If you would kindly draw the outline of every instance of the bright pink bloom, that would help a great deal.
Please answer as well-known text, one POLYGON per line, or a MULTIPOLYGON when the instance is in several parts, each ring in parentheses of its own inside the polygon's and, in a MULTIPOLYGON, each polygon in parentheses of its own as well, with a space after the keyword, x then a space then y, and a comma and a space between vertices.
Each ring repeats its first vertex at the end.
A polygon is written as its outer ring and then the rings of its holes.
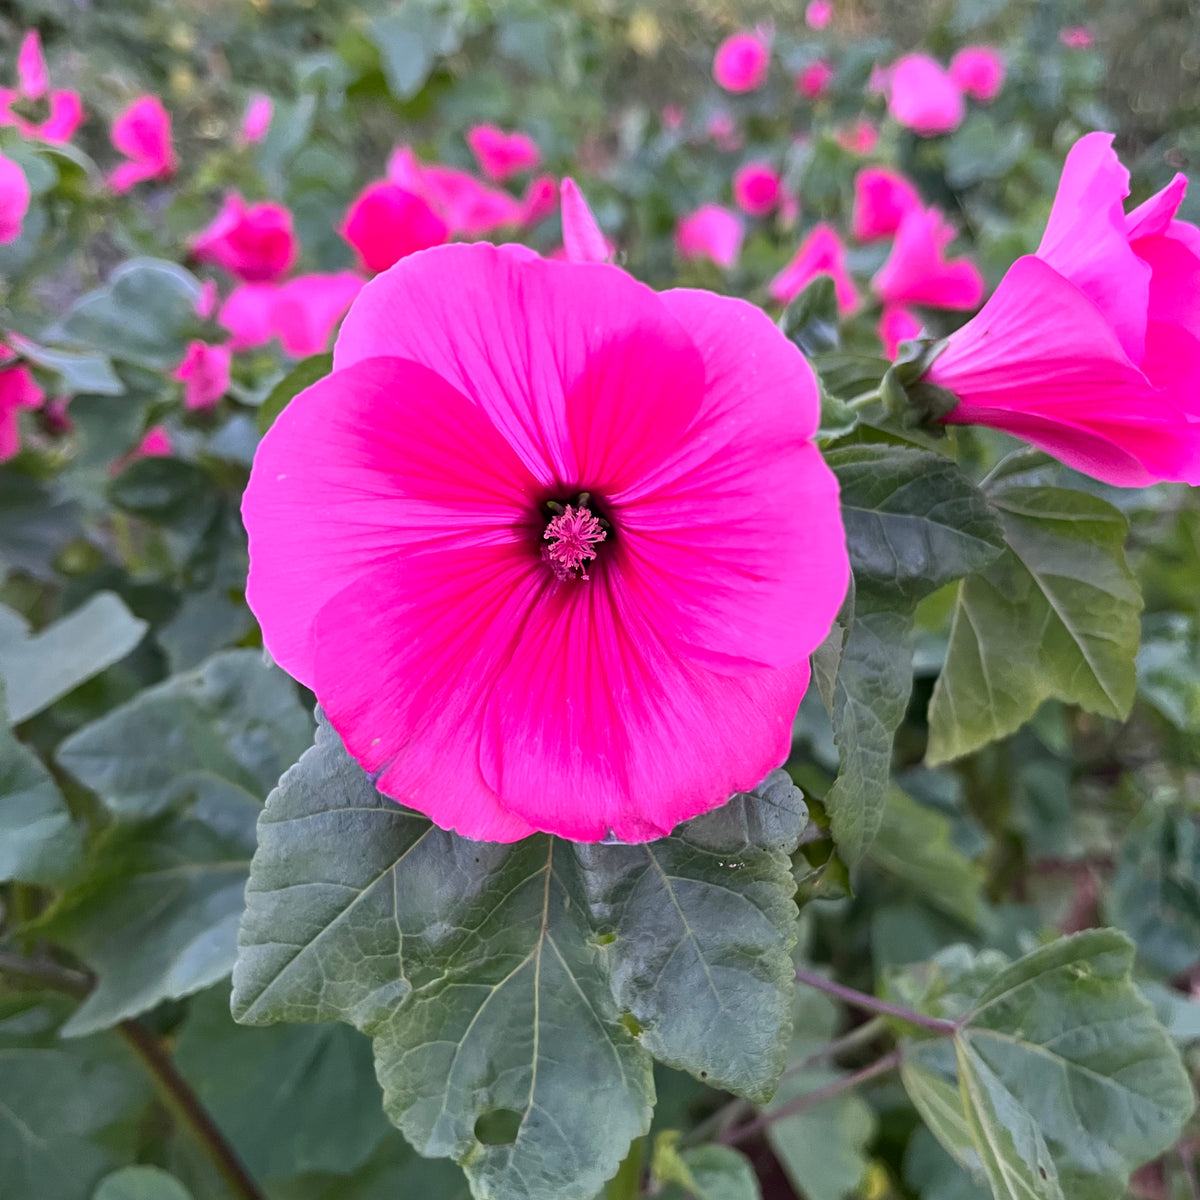
POLYGON ((535 168, 541 161, 541 152, 529 134, 521 132, 506 133, 495 125, 476 125, 467 132, 466 140, 482 171, 491 180, 501 182, 516 174, 535 168))
POLYGON ((1006 71, 1004 58, 999 51, 987 46, 970 46, 959 51, 951 61, 949 71, 951 79, 963 93, 982 103, 990 103, 1002 88, 1006 71))
POLYGON ((0 153, 0 244, 10 243, 20 236, 25 216, 29 208, 31 193, 28 181, 22 167, 0 153))
POLYGON ((270 284, 242 284, 233 289, 219 311, 218 323, 232 334, 230 348, 236 352, 267 344, 275 336, 274 309, 278 287, 270 284))
POLYGON ((868 242, 891 236, 898 230, 905 214, 922 206, 921 198, 914 185, 902 175, 888 168, 871 166, 858 171, 854 185, 854 201, 851 219, 851 234, 856 240, 868 242))
POLYGON ((286 274, 299 253, 291 212, 285 207, 273 202, 261 202, 249 205, 236 193, 230 193, 212 223, 191 239, 191 251, 197 261, 215 263, 245 281, 259 282, 276 280, 286 274))
POLYGON ((230 386, 232 349, 224 345, 210 345, 198 339, 189 343, 184 358, 173 373, 173 377, 184 384, 184 404, 187 409, 195 411, 207 410, 216 406, 230 386))
POLYGON ((731 152, 741 149, 742 139, 733 116, 727 112, 719 111, 712 114, 705 127, 705 131, 720 151, 731 152))
POLYGON ((123 465, 141 458, 170 456, 173 451, 173 447, 170 436, 166 428, 157 424, 149 429, 136 447, 125 459, 123 465))
POLYGON ((974 309, 982 300, 985 288, 983 277, 974 263, 965 258, 947 260, 942 253, 955 234, 937 208, 909 210, 902 220, 891 253, 872 281, 872 289, 886 305, 918 305, 957 310, 974 309))
POLYGON ((709 203, 678 221, 675 237, 677 251, 684 260, 707 258, 724 269, 731 269, 737 262, 744 234, 744 225, 738 214, 722 206, 709 203))
POLYGON ((780 304, 789 304, 818 275, 828 275, 833 279, 839 312, 845 315, 855 312, 859 304, 858 292, 846 266, 845 249, 836 231, 829 225, 822 223, 814 227, 793 258, 772 280, 768 288, 769 295, 780 304))
POLYGON ((819 31, 823 30, 831 24, 834 13, 834 7, 831 0, 810 0, 805 11, 805 20, 809 28, 819 31))
POLYGON ((422 196, 385 180, 369 184, 352 203, 339 233, 356 251, 363 266, 372 273, 384 270, 406 255, 446 242, 449 235, 447 224, 422 196))
POLYGON ((825 60, 816 60, 803 68, 795 78, 795 85, 798 92, 808 99, 816 99, 826 94, 836 73, 832 64, 825 60))
POLYGON ((109 183, 115 193, 123 193, 145 180, 167 178, 174 174, 178 165, 172 142, 171 117, 157 96, 146 95, 133 102, 114 121, 110 134, 112 145, 130 160, 121 164, 110 174, 109 183))
POLYGON ((950 132, 960 125, 966 111, 961 90, 942 66, 926 54, 914 53, 901 57, 891 69, 887 84, 889 113, 898 123, 922 136, 932 136, 950 132))
POLYGON ((563 239, 565 255, 568 261, 601 263, 611 261, 615 249, 604 235, 594 217, 581 191, 570 177, 562 179, 561 191, 563 239))
POLYGON ((48 75, 38 32, 32 29, 23 38, 17 57, 17 89, 0 88, 0 126, 16 127, 22 137, 36 139, 51 144, 63 144, 70 141, 84 117, 83 105, 77 92, 65 90, 50 91, 48 75), (13 105, 23 101, 45 101, 49 110, 46 119, 39 123, 31 122, 13 110, 13 105))
POLYGON ((559 184, 552 176, 542 175, 530 181, 521 202, 521 224, 527 227, 534 225, 548 217, 557 209, 559 200, 559 184))
POLYGON ((522 248, 481 245, 440 247, 405 259, 367 285, 342 325, 331 375, 295 397, 262 440, 242 506, 250 541, 249 599, 274 660, 312 689, 351 753, 384 793, 468 837, 508 842, 542 830, 580 841, 650 839, 752 785, 789 754, 792 717, 809 681, 808 656, 826 634, 849 578, 835 480, 811 442, 820 415, 817 388, 810 367, 761 311, 741 301, 684 289, 658 295, 612 265, 550 262, 522 248))
POLYGON ((1128 175, 1111 149, 1111 134, 1093 133, 1079 140, 1069 153, 1044 237, 1036 254, 1018 259, 980 313, 951 336, 926 378, 958 395, 960 403, 944 420, 989 425, 1030 441, 1078 470, 1119 486, 1140 486, 1159 480, 1200 481, 1200 229, 1174 218, 1187 186, 1182 175, 1127 217, 1122 207, 1129 190, 1128 175))
MULTIPOLYGON (((505 227, 517 227, 527 222, 530 201, 522 202, 504 191, 487 186, 468 172, 456 168, 421 164, 408 146, 401 146, 394 150, 387 164, 387 179, 400 188, 421 195, 445 223, 451 235, 483 237, 505 227)), ((532 184, 529 196, 537 198, 532 184)))
POLYGON ((765 81, 769 70, 770 54, 769 47, 765 39, 757 33, 739 32, 725 39, 717 49, 713 64, 713 76, 717 83, 726 90, 735 93, 745 93, 758 89, 765 81))
POLYGON ((878 333, 887 358, 895 358, 900 343, 919 337, 922 329, 921 321, 908 309, 898 305, 884 307, 878 326, 878 333))
POLYGON ((277 287, 271 313, 272 331, 288 355, 299 358, 327 351, 334 330, 366 282, 352 271, 333 274, 317 274, 298 276, 277 287))
POLYGON ((879 131, 877 126, 865 118, 860 118, 848 126, 840 128, 835 135, 838 144, 844 149, 853 154, 864 156, 873 152, 879 140, 879 131))
POLYGON ((1091 30, 1086 27, 1071 27, 1060 30, 1059 39, 1062 44, 1069 48, 1080 49, 1089 48, 1094 45, 1095 39, 1091 30))
MULTIPOLYGON (((11 459, 20 450, 19 411, 36 409, 43 404, 44 393, 34 379, 28 368, 23 365, 4 365, 0 361, 0 463, 11 459)), ((0 347, 0 357, 11 359, 5 348, 0 347)))
POLYGON ((762 218, 772 212, 780 202, 783 183, 778 172, 768 163, 756 161, 744 164, 733 176, 733 190, 735 201, 740 209, 748 215, 762 218))
POLYGON ((262 141, 268 133, 273 115, 273 102, 269 96, 260 93, 252 96, 249 101, 243 117, 240 133, 240 139, 243 144, 252 144, 262 141))

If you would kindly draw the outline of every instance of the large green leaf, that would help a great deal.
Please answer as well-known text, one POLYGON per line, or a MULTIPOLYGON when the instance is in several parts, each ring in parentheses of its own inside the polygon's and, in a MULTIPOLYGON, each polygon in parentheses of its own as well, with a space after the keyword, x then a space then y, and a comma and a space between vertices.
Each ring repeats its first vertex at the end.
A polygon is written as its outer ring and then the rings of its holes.
POLYGON ((120 816, 151 816, 193 796, 234 796, 257 803, 265 797, 281 773, 299 757, 311 739, 312 721, 299 702, 295 684, 278 669, 265 665, 260 652, 236 649, 215 655, 195 670, 176 675, 74 733, 60 745, 56 756, 60 765, 97 794, 109 809, 120 816))
POLYGON ((0 605, 0 676, 6 689, 9 720, 17 725, 130 653, 141 640, 148 624, 132 615, 118 595, 101 591, 69 614, 32 635, 22 617, 0 605))
POLYGON ((1009 550, 1000 558, 960 584, 946 660, 930 701, 928 762, 935 764, 957 758, 1018 729, 1046 699, 1055 698, 1112 718, 1125 718, 1133 702, 1141 596, 1124 558, 1125 518, 1107 503, 1085 493, 1054 488, 1013 486, 1001 480, 990 497, 1002 521, 1009 550))
POLYGON ((346 1020, 372 1036, 386 1112, 421 1153, 460 1161, 478 1197, 589 1198, 617 1168, 631 1140, 647 1130, 654 1096, 648 1046, 660 1048, 698 1074, 719 1071, 757 1093, 768 1090, 779 1058, 770 1038, 787 1039, 787 1014, 769 1015, 793 937, 786 919, 793 889, 786 862, 802 826, 803 806, 776 781, 765 797, 743 797, 652 847, 579 846, 541 835, 510 845, 479 844, 448 834, 379 794, 323 721, 315 745, 282 780, 263 811, 234 978, 234 1014, 243 1022, 346 1020), (650 970, 662 969, 675 1009, 670 1014, 648 987, 650 970), (743 986, 765 1011, 752 1015, 732 997, 739 971, 743 986), (673 950, 687 964, 676 969, 667 959, 673 950), (713 1005, 714 987, 726 1008, 713 1005))
POLYGON ((424 87, 440 56, 454 52, 462 42, 457 23, 442 6, 427 0, 411 0, 403 6, 379 16, 370 23, 369 36, 379 50, 382 68, 390 90, 397 99, 404 101, 411 99, 424 87))
POLYGON ((136 1165, 122 1168, 105 1177, 95 1191, 93 1200, 192 1200, 191 1193, 175 1178, 167 1172, 155 1166, 136 1165))
POLYGON ((1114 930, 1091 930, 1042 947, 998 972, 985 985, 981 962, 935 1003, 941 1015, 957 1015, 954 1067, 947 1064, 945 1042, 907 1042, 904 1079, 910 1095, 945 1148, 969 1168, 981 1168, 998 1200, 1114 1200, 1124 1194, 1129 1173, 1173 1145, 1195 1105, 1191 1085, 1174 1045, 1131 978, 1135 947, 1114 930), (965 1151, 964 1125, 970 1140, 970 1152, 965 1151))
POLYGON ((59 878, 78 862, 82 844, 81 834, 53 778, 34 752, 21 744, 10 729, 4 715, 4 686, 0 680, 0 881, 15 880, 33 883, 49 883, 59 878))

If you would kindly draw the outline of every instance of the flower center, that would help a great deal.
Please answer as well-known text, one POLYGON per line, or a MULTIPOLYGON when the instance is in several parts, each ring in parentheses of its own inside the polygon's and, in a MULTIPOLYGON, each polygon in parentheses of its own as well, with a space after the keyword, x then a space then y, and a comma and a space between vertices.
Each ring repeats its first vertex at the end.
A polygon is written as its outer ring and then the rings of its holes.
POLYGON ((547 508, 554 514, 548 522, 543 535, 542 556, 559 580, 580 579, 589 580, 586 564, 597 557, 596 547, 608 537, 609 525, 589 508, 590 496, 585 491, 565 506, 554 501, 547 501, 547 508))

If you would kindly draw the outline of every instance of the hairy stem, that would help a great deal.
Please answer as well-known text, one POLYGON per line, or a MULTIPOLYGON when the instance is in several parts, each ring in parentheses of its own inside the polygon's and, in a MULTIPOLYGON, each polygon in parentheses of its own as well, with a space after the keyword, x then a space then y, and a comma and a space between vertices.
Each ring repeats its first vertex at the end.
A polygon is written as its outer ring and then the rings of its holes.
POLYGON ((795 974, 796 980, 836 997, 855 1008, 891 1017, 944 1036, 953 1036, 958 1028, 954 1022, 926 1015, 909 1008, 887 1002, 837 983, 817 973, 799 968, 795 974))
MULTIPOLYGON (((187 1082, 178 1072, 159 1038, 137 1020, 124 1020, 115 1029, 150 1076, 162 1102, 176 1120, 190 1131, 239 1200, 265 1200, 264 1195, 249 1175, 236 1153, 187 1082)), ((80 999, 86 998, 94 982, 88 975, 47 960, 29 959, 0 950, 0 971, 17 979, 56 990, 80 999)))

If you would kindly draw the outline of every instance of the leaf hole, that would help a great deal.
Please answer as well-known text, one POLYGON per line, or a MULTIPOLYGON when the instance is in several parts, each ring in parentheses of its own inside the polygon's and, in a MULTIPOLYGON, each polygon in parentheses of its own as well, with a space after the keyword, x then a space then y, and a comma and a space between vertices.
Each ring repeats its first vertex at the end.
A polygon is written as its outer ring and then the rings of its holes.
POLYGON ((475 1122, 474 1133, 477 1140, 484 1145, 494 1146, 511 1145, 516 1141, 522 1120, 521 1114, 511 1109, 496 1109, 481 1113, 475 1122))
POLYGON ((1044 1167, 1039 1166, 1038 1170, 1040 1176, 1044 1181, 1048 1178, 1046 1170, 1044 1167))
POLYGON ((708 1076, 708 1072, 702 1069, 699 1073, 699 1077, 702 1081, 707 1080, 708 1076))

